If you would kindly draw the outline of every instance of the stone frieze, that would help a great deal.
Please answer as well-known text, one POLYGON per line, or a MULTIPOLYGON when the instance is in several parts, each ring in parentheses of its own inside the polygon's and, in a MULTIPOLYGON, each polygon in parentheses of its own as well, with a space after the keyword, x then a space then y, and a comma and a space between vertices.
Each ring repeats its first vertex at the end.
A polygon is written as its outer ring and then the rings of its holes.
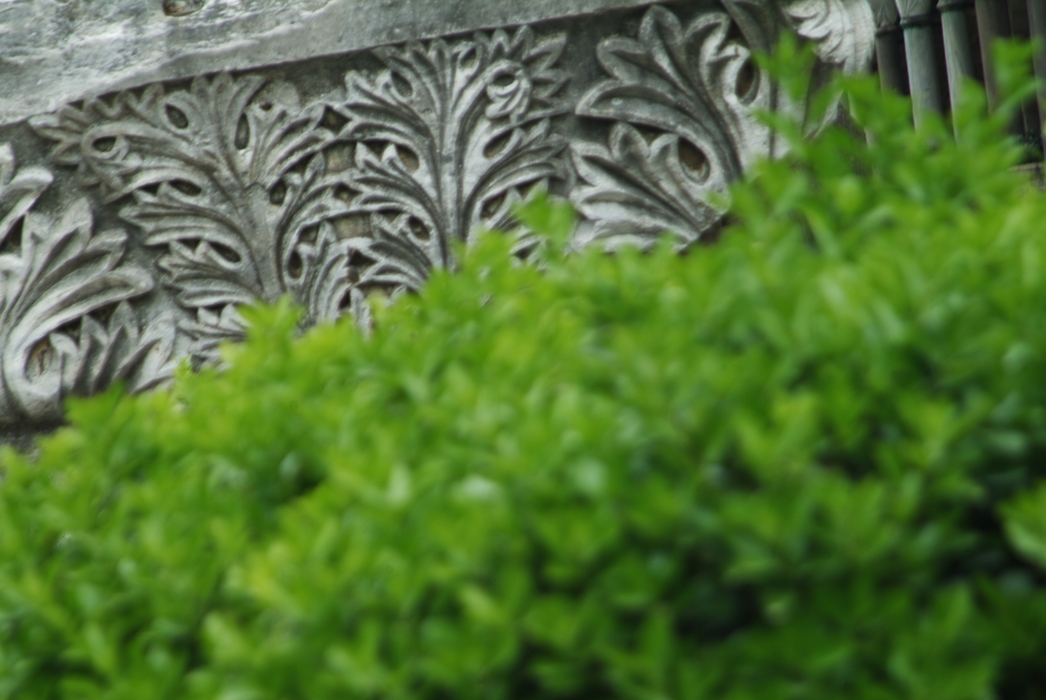
MULTIPOLYGON (((453 267, 455 245, 486 229, 513 230, 513 206, 542 189, 574 202, 582 218, 576 245, 645 245, 670 230, 684 247, 713 232, 721 216, 716 197, 758 157, 779 155, 782 147, 755 115, 760 110, 786 110, 802 116, 805 104, 791 101, 752 60, 753 52, 770 50, 783 31, 794 31, 817 48, 814 88, 835 70, 860 71, 870 59, 875 25, 866 0, 699 0, 661 4, 573 0, 544 18, 500 8, 496 26, 484 26, 494 5, 476 0, 478 26, 468 29, 468 15, 432 16, 418 38, 389 42, 391 27, 370 47, 358 37, 296 48, 288 63, 263 50, 286 41, 268 27, 244 41, 244 54, 261 56, 259 64, 244 66, 233 41, 219 48, 218 70, 184 76, 185 61, 147 62, 137 79, 121 67, 106 88, 39 115, 13 114, 0 129, 0 425, 4 431, 33 429, 60 422, 64 397, 92 393, 118 380, 137 391, 162 384, 182 358, 213 361, 218 343, 243 337, 239 306, 291 295, 310 324, 349 314, 367 324, 367 296, 417 290, 433 268, 453 267)), ((317 0, 304 21, 342 2, 317 0)), ((12 35, 0 6, 0 47, 12 35)), ((206 12, 207 2, 189 2, 184 13, 206 12)), ((516 248, 523 256, 532 242, 520 237, 516 248)), ((235 2, 210 1, 230 12, 235 2)))

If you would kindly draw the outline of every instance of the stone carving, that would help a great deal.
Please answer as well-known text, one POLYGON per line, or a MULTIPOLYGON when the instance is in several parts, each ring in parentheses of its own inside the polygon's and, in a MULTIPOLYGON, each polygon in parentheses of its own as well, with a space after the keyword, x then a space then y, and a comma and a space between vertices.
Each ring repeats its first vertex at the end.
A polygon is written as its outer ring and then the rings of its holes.
POLYGON ((817 42, 818 53, 828 67, 853 71, 872 49, 858 43, 853 34, 831 29, 850 24, 844 21, 847 12, 868 10, 866 6, 840 0, 806 0, 782 6, 783 17, 776 17, 766 3, 753 0, 724 1, 723 10, 701 13, 686 26, 668 9, 656 6, 647 12, 636 39, 614 36, 599 44, 599 63, 610 76, 586 93, 575 109, 578 115, 614 121, 608 145, 580 142, 571 149, 580 182, 572 197, 586 221, 580 232, 580 245, 601 241, 611 248, 625 243, 648 245, 667 230, 688 245, 714 229, 722 213, 721 193, 757 158, 780 155, 781 145, 757 115, 758 110, 800 112, 754 62, 753 53, 771 50, 784 19, 803 37, 817 42))
POLYGON ((355 166, 345 179, 357 194, 350 209, 370 217, 372 236, 351 239, 354 250, 366 263, 358 275, 361 286, 416 290, 431 269, 452 265, 452 243, 469 240, 479 228, 506 229, 512 225, 512 210, 536 184, 547 187, 551 178, 565 178, 565 165, 560 157, 566 146, 564 137, 552 134, 551 119, 570 109, 559 96, 568 78, 565 72, 554 67, 567 39, 562 33, 538 42, 530 28, 521 28, 511 36, 503 30, 452 43, 441 41, 376 52, 388 67, 373 77, 354 72, 347 75, 347 99, 339 109, 349 125, 343 134, 356 144, 355 166))
POLYGON ((154 284, 146 271, 123 261, 127 235, 120 231, 94 234, 92 212, 86 200, 79 199, 54 218, 32 211, 39 197, 52 182, 51 173, 37 166, 17 171, 12 147, 0 145, 0 349, 0 425, 22 420, 46 423, 61 419, 61 400, 69 395, 94 393, 116 380, 125 380, 134 391, 150 387, 167 377, 173 339, 169 329, 158 321, 144 334, 128 302, 149 292, 154 284))
POLYGON ((175 290, 178 303, 193 315, 182 327, 196 339, 195 353, 206 355, 220 340, 238 338, 244 330, 235 305, 274 301, 287 291, 306 309, 309 322, 336 317, 348 288, 345 244, 334 240, 330 220, 347 209, 334 193, 341 180, 328 177, 321 151, 337 134, 321 125, 324 114, 321 104, 302 108, 293 85, 266 85, 257 75, 236 80, 224 73, 213 79, 196 78, 188 90, 167 93, 162 86, 151 86, 140 96, 128 91, 110 100, 90 100, 82 108, 66 107, 58 113, 30 120, 37 132, 58 142, 51 156, 56 163, 77 167, 82 184, 101 187, 107 201, 133 199, 119 210, 121 217, 141 230, 145 245, 165 248, 158 262, 165 284, 175 290))
MULTIPOLYGON (((821 71, 826 67, 846 73, 854 73, 865 69, 870 61, 874 50, 874 19, 867 0, 787 0, 778 6, 787 25, 802 38, 814 43, 815 50, 822 63, 821 71)), ((752 0, 740 0, 753 9, 757 3, 752 0)))
MULTIPOLYGON (((246 74, 217 73, 170 86, 158 82, 75 103, 31 120, 20 138, 46 143, 55 171, 33 165, 17 171, 10 146, 0 152, 0 424, 42 424, 60 419, 60 399, 123 380, 134 390, 161 383, 181 356, 213 361, 218 343, 243 337, 239 306, 289 295, 305 309, 305 325, 349 314, 368 324, 366 295, 418 289, 433 268, 453 267, 455 245, 470 242, 481 229, 514 230, 513 207, 540 189, 572 200, 583 218, 575 245, 646 245, 669 230, 683 247, 710 235, 721 220, 721 193, 758 157, 781 155, 782 146, 756 116, 759 110, 788 110, 802 117, 805 104, 793 104, 755 63, 753 53, 769 50, 787 27, 816 46, 815 87, 834 70, 859 71, 870 58, 875 24, 866 0, 697 0, 640 9, 625 26, 595 18, 583 32, 567 23, 487 30, 451 39, 417 37, 350 56, 329 73, 265 68, 246 74), (73 204, 38 203, 57 177, 82 192, 58 198, 73 204), (125 231, 95 233, 95 214, 104 222, 117 221, 125 231)), ((581 8, 638 7, 645 0, 569 0, 581 8)), ((524 258, 534 242, 521 237, 515 251, 524 258)))

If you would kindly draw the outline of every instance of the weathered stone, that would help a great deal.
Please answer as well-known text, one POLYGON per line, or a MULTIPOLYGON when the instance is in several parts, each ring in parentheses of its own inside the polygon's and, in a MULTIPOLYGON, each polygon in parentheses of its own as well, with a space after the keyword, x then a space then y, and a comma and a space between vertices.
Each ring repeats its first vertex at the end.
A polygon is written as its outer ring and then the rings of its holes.
POLYGON ((649 0, 404 0, 91 0, 0 0, 0 124, 16 121, 95 94, 140 86, 150 82, 189 78, 199 74, 244 69, 344 53, 386 44, 448 35, 460 32, 502 27, 648 4, 649 0))
MULTIPOLYGON (((815 89, 835 70, 860 71, 870 57, 875 25, 865 0, 709 0, 656 4, 639 0, 427 0, 169 0, 86 3, 75 0, 7 0, 0 5, 0 113, 0 302, 0 425, 15 432, 60 420, 63 397, 94 392, 119 379, 135 391, 162 383, 182 356, 212 360, 217 343, 242 337, 239 305, 291 295, 312 324, 348 313, 367 324, 367 294, 416 290, 432 269, 454 266, 452 242, 470 240, 480 229, 513 229, 512 207, 541 188, 573 201, 583 218, 575 245, 648 244, 668 230, 687 246, 715 229, 722 214, 716 196, 757 158, 781 153, 782 147, 754 114, 766 108, 804 115, 805 101, 792 102, 752 60, 752 52, 769 50, 783 31, 796 31, 816 46, 815 89)), ((516 248, 524 256, 532 241, 521 237, 516 248)))

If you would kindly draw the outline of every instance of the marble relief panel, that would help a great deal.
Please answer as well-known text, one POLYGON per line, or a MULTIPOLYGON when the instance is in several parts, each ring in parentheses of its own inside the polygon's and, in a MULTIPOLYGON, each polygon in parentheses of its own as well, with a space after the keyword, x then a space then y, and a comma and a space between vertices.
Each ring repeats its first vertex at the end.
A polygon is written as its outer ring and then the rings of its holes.
MULTIPOLYGON (((433 269, 454 267, 455 242, 468 242, 483 229, 514 230, 513 207, 543 189, 574 203, 582 219, 574 245, 647 245, 666 234, 688 247, 716 229, 722 214, 717 196, 757 158, 781 154, 782 146, 755 115, 760 109, 803 113, 756 64, 752 53, 770 50, 783 31, 796 32, 817 49, 814 88, 834 70, 861 71, 870 59, 875 25, 865 0, 699 0, 584 11, 572 16, 397 42, 342 53, 154 81, 75 100, 48 112, 0 125, 0 427, 32 429, 60 422, 64 397, 92 393, 119 379, 135 392, 162 384, 183 358, 213 362, 218 343, 243 337, 239 306, 289 295, 304 308, 307 325, 349 315, 366 324, 369 294, 401 294, 419 288, 433 269)), ((533 242, 521 235, 515 247, 523 257, 533 242)))

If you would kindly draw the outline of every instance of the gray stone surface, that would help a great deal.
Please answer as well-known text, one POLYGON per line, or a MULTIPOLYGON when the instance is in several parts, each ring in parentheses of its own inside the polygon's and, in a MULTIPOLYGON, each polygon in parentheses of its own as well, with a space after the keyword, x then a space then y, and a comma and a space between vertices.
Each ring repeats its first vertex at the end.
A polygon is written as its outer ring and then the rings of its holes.
POLYGON ((374 46, 642 5, 648 0, 0 0, 0 124, 13 122, 101 92, 135 87, 151 82, 192 77, 197 74, 257 67, 353 51, 374 46))
MULTIPOLYGON (((871 57, 875 22, 866 0, 692 0, 657 4, 592 0, 544 0, 396 1, 157 0, 161 5, 106 3, 7 0, 0 6, 1 80, 12 122, 0 127, 0 441, 61 422, 65 397, 95 393, 118 380, 134 392, 162 385, 180 360, 215 361, 217 345, 243 337, 239 306, 288 295, 304 309, 307 325, 350 315, 368 325, 368 295, 415 291, 434 268, 454 268, 455 242, 471 242, 480 230, 514 230, 513 206, 543 189, 574 203, 581 217, 575 246, 648 245, 669 231, 682 248, 708 237, 721 222, 721 192, 758 158, 780 155, 784 148, 756 115, 761 110, 786 111, 819 127, 753 60, 753 52, 770 50, 783 31, 795 31, 817 49, 811 84, 815 90, 836 70, 861 71, 871 57)), ((520 257, 534 244, 526 235, 512 234, 520 257)))

